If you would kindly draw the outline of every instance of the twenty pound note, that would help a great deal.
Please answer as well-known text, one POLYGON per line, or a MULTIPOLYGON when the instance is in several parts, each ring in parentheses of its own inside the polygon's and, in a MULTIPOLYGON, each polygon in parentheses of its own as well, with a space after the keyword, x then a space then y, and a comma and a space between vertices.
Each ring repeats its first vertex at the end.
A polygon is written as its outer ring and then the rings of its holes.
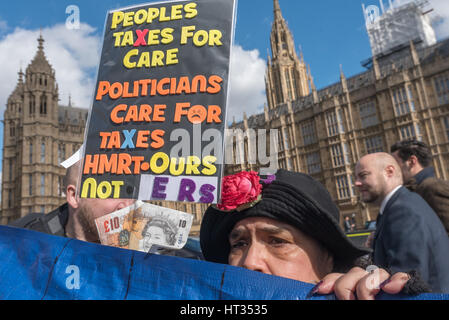
POLYGON ((146 203, 137 200, 134 205, 96 219, 96 224, 101 243, 105 245, 134 250, 145 252, 149 252, 153 245, 173 249, 182 249, 187 241, 193 220, 193 215, 183 212, 146 203))

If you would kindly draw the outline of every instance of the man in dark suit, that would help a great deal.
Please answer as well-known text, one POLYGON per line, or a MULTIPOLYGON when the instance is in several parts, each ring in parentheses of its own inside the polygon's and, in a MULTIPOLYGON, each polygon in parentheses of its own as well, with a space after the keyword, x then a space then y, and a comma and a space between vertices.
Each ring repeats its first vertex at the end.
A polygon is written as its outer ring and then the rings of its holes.
POLYGON ((417 193, 423 197, 439 217, 449 235, 449 182, 436 178, 434 169, 431 167, 432 155, 430 148, 424 143, 415 139, 408 139, 394 144, 391 148, 392 155, 400 165, 405 185, 408 189, 417 193))
POLYGON ((365 156, 356 164, 356 186, 360 192, 362 201, 366 203, 372 203, 380 206, 377 228, 374 239, 373 263, 378 266, 390 269, 393 273, 414 271, 418 272, 424 281, 429 284, 433 292, 449 292, 449 239, 443 226, 436 214, 422 197, 402 186, 402 175, 400 167, 394 158, 386 153, 377 153, 365 156))

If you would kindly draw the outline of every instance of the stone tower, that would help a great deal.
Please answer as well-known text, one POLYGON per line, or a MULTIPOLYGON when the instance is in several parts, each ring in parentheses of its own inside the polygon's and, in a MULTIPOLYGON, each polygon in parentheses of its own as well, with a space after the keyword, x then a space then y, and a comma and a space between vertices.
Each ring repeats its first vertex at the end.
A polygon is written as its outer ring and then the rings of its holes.
MULTIPOLYGON (((34 58, 27 68, 24 75, 20 70, 17 85, 7 102, 4 118, 4 139, 2 189, 2 211, 0 217, 0 224, 6 224, 31 212, 39 212, 46 213, 58 207, 63 201, 61 184, 65 169, 58 165, 65 156, 67 145, 73 144, 73 149, 79 147, 82 143, 87 110, 68 107, 59 106, 58 89, 54 70, 46 58, 44 51, 44 40, 41 35, 38 39, 38 49, 34 58), (70 126, 65 125, 70 122, 70 126)), ((68 154, 74 150, 67 150, 68 154)))
POLYGON ((271 47, 272 57, 268 57, 268 65, 265 79, 268 104, 270 110, 274 109, 278 105, 297 100, 310 94, 309 75, 301 52, 299 58, 295 48, 293 37, 282 15, 278 0, 274 0, 274 20, 271 33, 271 47))

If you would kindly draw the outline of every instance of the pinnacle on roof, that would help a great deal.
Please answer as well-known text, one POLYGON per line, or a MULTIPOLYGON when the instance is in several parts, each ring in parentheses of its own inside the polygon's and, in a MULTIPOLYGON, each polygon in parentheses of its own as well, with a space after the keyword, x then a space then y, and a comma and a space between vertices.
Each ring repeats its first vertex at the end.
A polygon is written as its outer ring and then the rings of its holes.
POLYGON ((53 72, 52 68, 45 55, 44 49, 44 45, 43 44, 45 41, 42 36, 42 32, 37 40, 39 44, 38 45, 38 50, 34 58, 30 64, 27 69, 27 71, 29 70, 32 72, 39 72, 52 74, 53 72))
POLYGON ((45 41, 42 36, 42 32, 41 32, 39 37, 38 40, 39 45, 38 46, 39 51, 43 51, 44 47, 43 44, 45 41))
POLYGON ((282 14, 280 7, 279 2, 278 0, 274 0, 274 12, 275 20, 283 19, 282 14))
POLYGON ((274 9, 275 13, 278 11, 280 11, 280 7, 279 2, 278 0, 274 0, 274 9))

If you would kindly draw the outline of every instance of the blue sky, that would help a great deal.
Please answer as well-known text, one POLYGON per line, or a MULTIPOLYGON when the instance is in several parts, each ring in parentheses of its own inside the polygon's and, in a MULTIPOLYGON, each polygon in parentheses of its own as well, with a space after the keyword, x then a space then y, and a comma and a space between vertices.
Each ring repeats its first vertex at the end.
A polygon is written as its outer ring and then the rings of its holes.
MULTIPOLYGON (((361 71, 360 61, 370 56, 369 41, 365 31, 363 14, 360 0, 346 0, 342 1, 326 0, 316 1, 280 0, 281 9, 293 33, 297 46, 302 45, 306 61, 310 64, 318 87, 329 85, 338 79, 339 71, 339 65, 343 64, 344 70, 349 74, 354 74, 361 71)), ((68 16, 65 12, 67 5, 77 5, 80 9, 81 22, 86 23, 95 28, 101 36, 103 32, 104 21, 107 10, 139 3, 139 1, 107 1, 97 0, 93 1, 59 0, 44 0, 38 1, 20 0, 10 2, 2 1, 0 8, 0 21, 6 22, 7 26, 6 32, 11 32, 17 27, 32 30, 53 26, 59 23, 64 23, 68 16)), ((246 50, 258 49, 262 58, 266 60, 267 50, 269 46, 269 36, 273 19, 273 0, 240 0, 238 4, 238 10, 236 30, 236 43, 242 46, 246 50)), ((365 3, 377 3, 377 0, 366 0, 365 3)))
MULTIPOLYGON (((0 84, 0 119, 3 119, 3 114, 7 99, 17 83, 17 73, 20 68, 25 69, 35 54, 37 47, 37 38, 41 28, 45 40, 45 53, 55 69, 60 90, 60 104, 67 104, 69 95, 76 106, 89 108, 98 64, 105 18, 108 10, 151 1, 125 0, 39 0, 0 1, 0 58, 3 80, 0 84), (81 29, 76 31, 64 28, 67 19, 66 8, 70 5, 77 5, 80 10, 81 29)), ((365 71, 359 62, 372 56, 362 10, 362 3, 379 5, 379 0, 317 0, 313 1, 297 0, 279 0, 282 12, 293 34, 297 48, 301 45, 305 60, 309 64, 317 87, 322 88, 339 81, 340 64, 347 77, 365 71)), ((262 111, 265 100, 264 76, 269 39, 273 17, 273 0, 239 0, 237 17, 235 47, 233 58, 235 72, 231 81, 231 101, 229 109, 230 119, 234 116, 240 120, 244 109, 249 115, 262 111)), ((440 24, 441 30, 448 30, 449 0, 430 0, 446 24, 440 24)), ((3 129, 0 128, 0 143, 3 143, 3 129)))

